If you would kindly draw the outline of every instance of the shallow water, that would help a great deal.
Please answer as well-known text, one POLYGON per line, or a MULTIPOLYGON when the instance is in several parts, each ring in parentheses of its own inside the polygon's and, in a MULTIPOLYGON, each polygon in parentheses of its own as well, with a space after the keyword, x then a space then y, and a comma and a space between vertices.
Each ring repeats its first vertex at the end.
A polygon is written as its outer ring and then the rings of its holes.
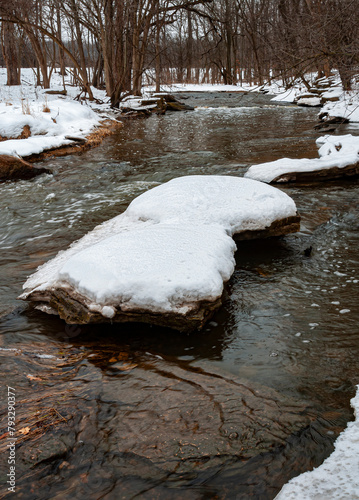
MULTIPOLYGON (((80 155, 49 160, 45 164, 55 173, 29 181, 0 184, 0 240, 1 256, 0 345, 2 400, 5 409, 8 384, 17 390, 17 497, 27 499, 70 498, 190 498, 272 499, 289 477, 318 465, 332 450, 334 440, 353 416, 349 404, 358 380, 359 357, 357 292, 359 277, 358 249, 358 181, 280 187, 295 199, 302 218, 301 232, 281 239, 240 243, 236 254, 237 268, 226 289, 223 306, 202 332, 188 334, 142 325, 67 326, 60 319, 37 312, 16 299, 27 276, 41 264, 100 223, 122 212, 132 199, 151 187, 180 175, 203 174, 243 175, 250 164, 286 157, 316 157, 314 126, 317 110, 272 104, 266 95, 209 94, 185 94, 186 103, 198 106, 194 112, 174 113, 128 122, 118 134, 106 140, 100 147, 80 155), (311 246, 310 257, 303 254, 311 246)), ((0 429, 0 449, 6 454, 5 423, 0 429)), ((4 484, 9 465, 0 459, 0 472, 4 484)))

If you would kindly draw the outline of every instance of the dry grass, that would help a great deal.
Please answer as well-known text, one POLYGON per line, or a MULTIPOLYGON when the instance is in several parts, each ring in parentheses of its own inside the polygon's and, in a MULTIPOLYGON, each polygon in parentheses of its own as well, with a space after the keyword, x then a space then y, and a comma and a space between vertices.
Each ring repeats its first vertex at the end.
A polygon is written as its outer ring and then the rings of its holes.
POLYGON ((117 126, 110 122, 104 123, 98 128, 93 132, 86 137, 87 143, 86 142, 87 147, 94 147, 102 143, 105 138, 111 135, 118 129, 123 125, 118 122, 114 122, 117 126))
POLYGON ((47 97, 45 97, 45 103, 43 104, 42 111, 45 113, 50 113, 51 111, 48 105, 47 97))
POLYGON ((49 408, 44 408, 29 415, 25 420, 21 422, 21 427, 18 432, 17 444, 30 439, 33 441, 41 437, 50 429, 62 423, 65 423, 73 417, 67 418, 63 417, 57 409, 53 407, 49 408))
MULTIPOLYGON (((24 399, 17 401, 17 417, 16 430, 17 444, 30 440, 35 441, 43 436, 48 432, 61 424, 65 424, 74 417, 70 414, 71 401, 70 397, 74 390, 68 390, 65 398, 62 399, 60 406, 52 394, 46 392, 42 395, 38 395, 33 399, 24 399), (52 403, 55 402, 60 407, 58 411, 52 403), (67 415, 61 415, 61 406, 67 415), (33 408, 37 406, 38 410, 33 408)), ((6 431, 2 433, 0 428, 0 453, 4 452, 8 443, 9 434, 6 431)))
POLYGON ((30 115, 32 114, 30 106, 28 99, 22 99, 22 113, 25 115, 30 115))

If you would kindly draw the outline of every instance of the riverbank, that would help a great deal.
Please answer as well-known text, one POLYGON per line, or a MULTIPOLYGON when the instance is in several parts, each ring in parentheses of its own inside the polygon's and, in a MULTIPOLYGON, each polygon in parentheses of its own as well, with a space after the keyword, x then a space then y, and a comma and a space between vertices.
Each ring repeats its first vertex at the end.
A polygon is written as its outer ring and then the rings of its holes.
POLYGON ((292 479, 284 486, 279 494, 275 498, 275 500, 295 500, 302 499, 315 500, 320 498, 324 498, 328 500, 347 499, 353 499, 358 498, 359 490, 358 467, 359 443, 359 386, 357 386, 357 395, 350 401, 356 417, 355 422, 350 422, 345 430, 339 437, 335 443, 335 451, 324 461, 322 465, 309 472, 304 473, 297 477, 292 479))
POLYGON ((277 95, 272 100, 275 102, 297 103, 298 105, 311 106, 320 108, 318 118, 325 124, 355 123, 359 123, 359 79, 354 80, 351 91, 344 91, 338 74, 335 71, 330 78, 312 79, 312 86, 310 90, 307 89, 299 82, 289 89, 280 89, 278 86, 278 91, 274 90, 277 95))
POLYGON ((6 79, 6 71, 2 68, 0 72, 0 154, 20 157, 30 161, 36 161, 52 155, 57 156, 81 151, 97 145, 106 137, 122 126, 111 113, 104 91, 95 92, 95 101, 91 102, 81 98, 81 91, 78 87, 66 86, 66 92, 61 86, 59 75, 54 75, 52 88, 46 90, 35 86, 32 80, 34 76, 31 69, 23 70, 22 85, 9 87, 5 85, 6 79))

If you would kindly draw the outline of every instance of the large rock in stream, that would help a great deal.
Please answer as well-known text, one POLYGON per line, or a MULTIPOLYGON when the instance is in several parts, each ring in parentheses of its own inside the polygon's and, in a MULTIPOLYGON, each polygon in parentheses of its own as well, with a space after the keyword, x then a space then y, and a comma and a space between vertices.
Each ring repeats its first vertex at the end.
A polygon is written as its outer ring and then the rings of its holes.
POLYGON ((134 200, 124 213, 102 224, 38 270, 24 285, 24 292, 20 298, 34 302, 43 311, 60 315, 67 323, 81 324, 86 323, 139 321, 166 326, 185 331, 200 329, 220 306, 224 286, 234 271, 236 245, 233 238, 244 239, 282 235, 299 230, 299 219, 294 201, 280 190, 256 181, 230 176, 189 176, 174 179, 146 192, 134 200))
POLYGON ((349 134, 342 136, 334 136, 328 135, 318 138, 316 142, 319 148, 319 158, 309 159, 305 158, 297 159, 284 158, 274 161, 251 166, 244 176, 262 182, 271 183, 300 182, 310 182, 330 180, 345 178, 359 177, 359 138, 349 134))

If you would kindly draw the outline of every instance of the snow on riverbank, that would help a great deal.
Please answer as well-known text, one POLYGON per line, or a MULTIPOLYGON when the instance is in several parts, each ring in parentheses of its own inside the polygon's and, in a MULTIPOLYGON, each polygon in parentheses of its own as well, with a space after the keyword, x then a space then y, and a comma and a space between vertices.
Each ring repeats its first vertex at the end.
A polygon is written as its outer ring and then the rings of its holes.
MULTIPOLYGON (((258 86, 246 84, 240 85, 209 84, 198 84, 175 83, 167 85, 161 85, 161 92, 175 93, 178 92, 207 92, 211 93, 216 92, 244 92, 254 90, 258 90, 258 86)), ((155 86, 151 85, 143 87, 144 92, 151 94, 151 93, 155 92, 155 86)))
POLYGON ((297 477, 292 479, 286 484, 274 500, 346 500, 359 498, 359 386, 358 384, 356 396, 350 401, 357 419, 353 422, 350 422, 344 432, 340 434, 335 443, 335 451, 324 461, 322 465, 312 471, 304 473, 297 477))
POLYGON ((40 103, 29 104, 29 114, 23 114, 21 104, 14 104, 10 106, 0 102, 0 135, 4 138, 10 138, 0 142, 0 154, 24 157, 41 153, 46 150, 74 143, 72 137, 83 139, 92 132, 94 128, 100 125, 100 120, 97 114, 88 107, 77 102, 57 99, 47 103, 46 107, 47 111, 43 111, 40 103), (25 126, 29 127, 30 137, 19 139, 25 126))
MULTIPOLYGON (((73 101, 73 98, 80 93, 79 88, 67 86, 67 96, 46 94, 46 90, 34 86, 34 75, 31 69, 22 70, 23 83, 19 86, 6 86, 6 72, 5 68, 0 68, 0 154, 4 154, 25 157, 50 149, 68 145, 74 142, 71 138, 83 139, 98 127, 105 117, 104 113, 109 109, 108 105, 100 106, 95 103, 73 101), (94 107, 100 108, 101 115, 92 108, 94 107)), ((52 89, 61 90, 61 80, 59 75, 54 75, 52 89)), ((105 91, 95 91, 96 98, 105 98, 105 91)))
POLYGON ((331 117, 336 117, 348 119, 351 122, 359 122, 359 91, 351 91, 349 92, 342 92, 339 96, 339 101, 335 102, 327 102, 323 107, 320 114, 327 113, 331 117))
POLYGON ((359 161, 359 138, 350 134, 342 136, 332 136, 328 135, 318 138, 316 142, 319 147, 319 158, 313 159, 294 159, 284 158, 272 162, 268 162, 251 166, 244 176, 253 179, 268 183, 278 180, 281 177, 292 173, 317 172, 324 170, 328 170, 336 167, 342 169, 348 166, 357 164, 359 161))
POLYGON ((322 115, 326 114, 331 118, 343 118, 347 119, 351 122, 359 122, 359 82, 354 82, 352 91, 344 91, 338 74, 335 74, 328 79, 323 78, 315 81, 317 83, 313 87, 312 94, 298 81, 294 86, 286 90, 282 89, 278 86, 272 86, 269 92, 278 94, 271 100, 277 102, 298 103, 298 104, 315 106, 324 104, 319 114, 322 115), (300 98, 301 94, 305 97, 300 98))
POLYGON ((231 176, 189 176, 178 178, 147 191, 132 202, 124 213, 99 226, 38 270, 24 285, 25 292, 20 298, 44 302, 51 294, 51 290, 62 289, 84 301, 89 311, 100 313, 105 318, 113 318, 117 312, 147 312, 159 314, 167 313, 179 315, 194 314, 203 301, 215 302, 222 296, 224 282, 228 281, 234 269, 234 254, 236 246, 231 236, 244 231, 265 229, 275 221, 297 216, 295 202, 282 191, 255 181, 231 176))

